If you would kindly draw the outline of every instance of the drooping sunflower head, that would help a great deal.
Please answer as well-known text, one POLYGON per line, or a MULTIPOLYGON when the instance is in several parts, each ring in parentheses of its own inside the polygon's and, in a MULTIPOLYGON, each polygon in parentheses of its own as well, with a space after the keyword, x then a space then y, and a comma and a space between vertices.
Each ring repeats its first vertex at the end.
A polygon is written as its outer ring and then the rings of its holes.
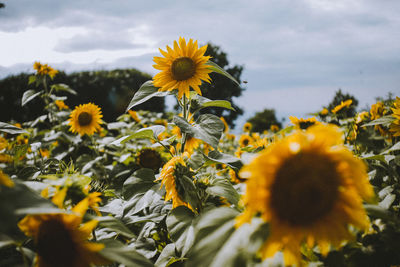
POLYGON ((394 103, 394 108, 390 108, 393 112, 392 116, 396 119, 390 124, 390 129, 389 129, 393 134, 393 136, 400 136, 400 98, 398 97, 396 97, 396 101, 394 103))
POLYGON ((299 130, 292 135, 282 139, 271 145, 248 165, 243 168, 240 174, 243 178, 248 178, 246 185, 246 193, 243 199, 247 209, 238 219, 238 225, 251 220, 252 215, 258 214, 271 225, 271 234, 262 247, 262 253, 264 258, 272 256, 277 250, 283 250, 286 265, 297 264, 301 258, 300 249, 302 245, 312 247, 317 243, 324 256, 329 250, 330 243, 337 248, 344 241, 351 237, 349 225, 365 230, 369 224, 368 218, 362 204, 362 200, 370 200, 373 196, 373 189, 369 183, 365 164, 354 156, 343 144, 342 135, 335 126, 316 125, 309 128, 305 131, 299 130))
POLYGON ((291 122, 292 123, 294 124, 296 128, 305 130, 306 129, 311 126, 319 124, 315 117, 305 119, 301 118, 300 119, 296 117, 292 116, 289 117, 289 118, 291 122))
POLYGON ((173 49, 167 46, 167 51, 159 50, 164 57, 154 57, 153 60, 156 64, 152 67, 161 71, 153 77, 153 82, 154 86, 159 87, 159 91, 171 91, 177 88, 178 92, 178 99, 181 99, 184 94, 189 99, 190 87, 201 95, 201 92, 199 87, 203 81, 210 82, 209 72, 212 72, 206 64, 210 57, 211 56, 204 56, 208 45, 198 48, 197 42, 190 39, 187 44, 184 38, 179 38, 179 43, 174 41, 173 49))
POLYGON ((183 192, 180 192, 180 190, 183 190, 182 186, 179 186, 179 176, 182 175, 186 167, 185 160, 184 162, 183 156, 175 156, 166 163, 163 167, 157 180, 161 180, 161 185, 164 185, 166 190, 165 201, 172 200, 173 208, 184 205, 192 209, 192 207, 182 199, 183 192))
POLYGON ((137 162, 141 167, 146 168, 152 169, 155 173, 158 173, 160 168, 162 165, 162 160, 161 156, 159 152, 153 149, 149 148, 144 148, 139 151, 137 158, 137 162))
POLYGON ((243 127, 243 132, 247 132, 246 133, 250 132, 250 131, 252 128, 252 124, 250 122, 246 122, 243 127))
POLYGON ((88 199, 85 199, 72 209, 73 214, 59 213, 47 214, 29 215, 22 219, 18 224, 19 228, 28 236, 33 238, 37 255, 35 260, 38 267, 58 266, 62 267, 77 266, 91 266, 91 264, 109 264, 110 262, 97 253, 104 248, 104 244, 87 242, 93 230, 97 225, 97 221, 93 220, 81 225, 82 219, 88 207, 88 199))
POLYGON ((97 105, 90 103, 86 104, 82 104, 78 106, 71 112, 69 121, 68 125, 70 125, 70 131, 74 133, 78 133, 82 136, 86 134, 89 135, 93 135, 96 131, 100 131, 101 127, 100 125, 102 122, 101 118, 103 117, 101 113, 101 109, 97 105))

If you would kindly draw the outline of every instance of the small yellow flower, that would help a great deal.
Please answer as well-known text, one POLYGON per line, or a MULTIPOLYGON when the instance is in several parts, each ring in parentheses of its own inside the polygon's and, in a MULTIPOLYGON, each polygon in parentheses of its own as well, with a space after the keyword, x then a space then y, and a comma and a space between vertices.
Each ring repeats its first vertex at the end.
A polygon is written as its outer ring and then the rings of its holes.
POLYGON ((332 246, 337 248, 352 237, 349 225, 365 230, 369 228, 369 219, 364 209, 362 200, 372 200, 374 193, 372 187, 369 183, 366 164, 352 154, 343 144, 342 135, 336 126, 317 125, 309 128, 305 131, 298 130, 293 134, 276 142, 263 151, 249 164, 243 167, 239 174, 244 178, 248 178, 246 185, 246 192, 243 198, 246 208, 244 213, 237 218, 237 226, 250 221, 253 216, 259 214, 263 220, 270 223, 270 235, 260 250, 263 258, 272 257, 278 250, 283 250, 285 265, 299 264, 301 259, 301 251, 302 245, 311 249, 317 244, 322 254, 326 256, 332 246))
POLYGON ((166 190, 165 201, 173 200, 172 201, 173 208, 183 205, 193 209, 189 204, 183 201, 179 195, 177 188, 176 181, 176 176, 178 175, 177 170, 178 168, 186 166, 182 156, 175 156, 166 163, 162 169, 159 178, 156 180, 161 180, 161 185, 164 185, 166 190))
POLYGON ((100 265, 109 264, 110 262, 97 253, 104 248, 104 244, 88 242, 88 240, 99 221, 93 220, 81 225, 83 217, 89 205, 89 201, 87 197, 72 209, 72 213, 57 213, 47 214, 29 215, 22 219, 18 224, 19 227, 24 234, 33 238, 37 254, 35 261, 35 267, 41 267, 58 266, 63 267, 76 266, 89 267, 93 264, 100 265))
POLYGON ((14 186, 14 182, 10 179, 8 175, 6 174, 0 169, 0 185, 3 185, 8 187, 12 187, 14 186))
POLYGON ((101 113, 101 109, 97 105, 90 103, 86 104, 82 104, 78 106, 71 112, 69 121, 68 125, 71 125, 69 130, 73 133, 78 133, 82 136, 85 134, 89 135, 93 135, 95 131, 100 131, 101 127, 100 125, 102 122, 101 118, 103 117, 101 113))
POLYGON ((40 149, 39 152, 41 156, 41 157, 45 158, 49 158, 50 154, 50 151, 47 149, 40 149))
POLYGON ((339 111, 346 107, 349 107, 352 103, 353 101, 350 99, 347 100, 343 102, 342 100, 341 103, 332 109, 331 112, 335 114, 339 111))
POLYGON ((42 64, 39 62, 35 62, 33 66, 33 67, 36 71, 38 75, 49 75, 53 80, 54 76, 58 73, 58 70, 54 69, 48 65, 46 64, 42 64))
MULTIPOLYGON (((370 118, 371 120, 375 120, 382 117, 383 116, 387 113, 387 110, 386 110, 383 102, 379 101, 378 102, 372 105, 370 111, 370 118)), ((389 133, 381 126, 383 125, 375 125, 374 128, 375 130, 379 131, 382 136, 385 136, 389 133)))
POLYGON ((134 119, 138 124, 140 121, 140 120, 138 116, 136 111, 130 110, 128 110, 128 112, 132 119, 134 119))
POLYGON ((59 110, 65 109, 69 109, 69 107, 65 104, 63 100, 55 100, 55 104, 56 104, 59 110))
POLYGON ((251 128, 252 128, 252 124, 248 122, 246 122, 243 127, 243 132, 250 132, 251 128))
POLYGON ((274 124, 270 126, 270 130, 273 132, 278 132, 279 130, 279 126, 274 124))
POLYGON ((247 135, 248 134, 244 134, 240 136, 239 142, 239 146, 241 147, 245 147, 250 146, 254 144, 254 142, 251 136, 247 135))
POLYGON ((329 112, 330 111, 326 108, 322 108, 324 109, 320 112, 321 113, 319 114, 324 116, 328 114, 329 112))
POLYGON ((203 81, 210 82, 211 80, 208 74, 213 71, 206 64, 210 57, 211 56, 204 56, 208 45, 198 48, 197 41, 193 42, 191 38, 187 44, 184 38, 179 38, 179 44, 176 40, 172 49, 167 45, 167 51, 159 50, 164 57, 154 57, 153 60, 156 64, 152 66, 156 69, 162 71, 154 76, 153 81, 155 87, 159 87, 159 91, 171 91, 177 88, 178 92, 178 99, 181 99, 184 95, 189 99, 191 88, 201 95, 200 86, 203 81))
POLYGON ((6 138, 0 136, 0 151, 4 149, 7 149, 9 147, 9 143, 8 143, 7 139, 4 139, 6 138))

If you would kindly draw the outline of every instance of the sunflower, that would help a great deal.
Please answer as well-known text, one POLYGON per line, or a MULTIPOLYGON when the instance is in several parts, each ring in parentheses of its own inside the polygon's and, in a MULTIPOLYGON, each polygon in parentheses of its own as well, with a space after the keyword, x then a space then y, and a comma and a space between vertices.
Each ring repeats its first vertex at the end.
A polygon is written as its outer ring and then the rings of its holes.
MULTIPOLYGON (((195 150, 200 147, 201 141, 202 140, 193 137, 188 134, 186 134, 185 147, 185 152, 188 152, 190 155, 193 154, 194 150, 195 150)), ((176 135, 178 139, 182 138, 182 134, 180 129, 179 127, 175 127, 172 129, 172 133, 176 135)), ((177 145, 177 149, 180 150, 182 145, 179 142, 177 145)))
POLYGON ((324 256, 329 252, 330 244, 337 247, 352 237, 349 225, 362 229, 368 229, 369 221, 362 204, 362 200, 371 200, 374 194, 372 187, 369 183, 365 164, 354 156, 343 144, 342 136, 337 127, 330 125, 317 125, 309 128, 305 131, 298 130, 292 135, 282 139, 271 145, 257 156, 251 163, 243 168, 240 174, 244 178, 248 178, 246 192, 243 198, 246 208, 245 212, 237 218, 237 226, 250 221, 253 215, 260 214, 263 220, 270 223, 271 234, 260 250, 264 259, 273 255, 279 250, 283 250, 285 265, 300 264, 301 256, 300 250, 303 245, 312 248, 316 243, 319 247, 321 252, 324 256))
POLYGON ((69 107, 65 104, 63 100, 55 100, 55 103, 59 110, 65 109, 69 109, 69 107))
MULTIPOLYGON (((370 111, 370 118, 371 120, 375 120, 382 117, 383 116, 387 113, 387 110, 386 110, 383 102, 379 101, 378 102, 372 105, 370 111)), ((375 125, 374 128, 375 130, 379 131, 382 136, 386 136, 388 134, 387 130, 382 127, 382 125, 375 125)))
POLYGON ((339 111, 346 107, 349 107, 352 103, 353 101, 350 99, 347 100, 343 102, 342 100, 340 104, 334 107, 331 111, 331 112, 335 114, 339 111))
POLYGON ((92 220, 82 225, 81 224, 84 215, 89 205, 89 201, 87 197, 72 209, 72 213, 59 213, 45 214, 29 215, 22 219, 18 224, 19 228, 28 236, 33 238, 37 254, 35 261, 35 267, 42 267, 58 266, 63 267, 88 267, 92 264, 102 265, 111 263, 97 253, 104 248, 104 244, 87 242, 92 232, 99 222, 92 220))
POLYGON ((319 115, 324 116, 326 116, 329 112, 330 111, 326 108, 323 108, 322 111, 320 111, 319 115))
POLYGON ((289 117, 289 118, 291 122, 292 123, 294 124, 296 128, 301 129, 306 129, 311 126, 314 125, 319 124, 315 117, 305 119, 301 118, 300 119, 296 117, 292 116, 289 117))
POLYGON ((396 100, 394 104, 394 108, 391 108, 393 112, 392 116, 396 119, 390 124, 390 129, 389 129, 393 134, 393 136, 400 136, 400 98, 396 96, 396 100))
POLYGON ((147 168, 152 169, 157 174, 159 170, 162 165, 162 160, 161 156, 159 152, 151 148, 144 148, 139 151, 137 158, 137 163, 143 168, 147 168))
POLYGON ((220 118, 224 125, 224 133, 227 133, 229 130, 229 126, 224 117, 221 116, 220 118))
POLYGON ((128 112, 132 119, 134 119, 138 124, 140 121, 140 120, 136 111, 130 110, 128 110, 128 112))
POLYGON ((243 132, 250 132, 251 128, 252 128, 252 124, 248 122, 246 122, 243 127, 243 132))
POLYGON ((270 126, 270 130, 273 132, 278 132, 279 130, 279 126, 275 124, 274 124, 270 126))
POLYGON ((12 187, 14 186, 14 182, 10 179, 8 175, 6 174, 0 169, 0 185, 3 185, 8 187, 12 187))
POLYGON ((152 67, 161 71, 153 77, 153 82, 154 86, 159 87, 159 91, 171 91, 177 88, 178 92, 178 99, 181 99, 184 94, 188 99, 190 94, 190 87, 201 95, 201 91, 199 87, 203 81, 210 83, 211 80, 208 74, 213 71, 206 64, 210 57, 211 56, 203 56, 207 49, 207 44, 199 49, 197 42, 190 39, 188 43, 186 43, 185 39, 180 37, 179 42, 175 41, 174 42, 173 50, 167 45, 167 51, 159 50, 164 57, 154 57, 153 60, 156 64, 152 67))
POLYGON ((242 147, 246 147, 252 145, 253 145, 253 141, 252 137, 246 134, 244 134, 240 136, 239 142, 239 146, 242 147))
POLYGON ((157 180, 162 180, 160 185, 165 185, 166 194, 165 201, 173 200, 172 201, 173 208, 180 206, 186 206, 192 209, 190 205, 182 200, 178 192, 179 190, 176 183, 176 179, 179 174, 179 169, 186 166, 182 156, 175 156, 166 163, 163 167, 157 180))
POLYGON ((39 62, 35 62, 33 66, 37 73, 37 75, 49 75, 53 80, 54 76, 58 73, 58 70, 54 69, 47 64, 42 64, 39 62))
POLYGON ((74 133, 78 133, 82 136, 85 134, 89 135, 93 135, 95 131, 100 131, 101 127, 100 125, 102 122, 101 117, 102 119, 101 109, 97 105, 90 103, 86 104, 82 104, 78 106, 71 112, 69 121, 68 125, 70 125, 70 131, 74 133))

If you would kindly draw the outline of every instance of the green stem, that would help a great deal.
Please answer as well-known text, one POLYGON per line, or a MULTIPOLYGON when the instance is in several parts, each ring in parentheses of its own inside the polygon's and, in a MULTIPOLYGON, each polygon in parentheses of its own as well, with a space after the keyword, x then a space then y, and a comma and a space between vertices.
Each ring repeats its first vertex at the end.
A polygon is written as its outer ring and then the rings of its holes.
MULTIPOLYGON (((187 107, 187 100, 185 94, 183 97, 183 117, 186 121, 188 116, 187 107)), ((186 133, 183 133, 182 131, 182 135, 181 144, 182 144, 181 149, 181 153, 183 154, 185 150, 186 138, 186 133)))
POLYGON ((21 254, 23 259, 24 265, 25 266, 29 267, 30 266, 28 261, 27 257, 23 251, 22 245, 21 247, 19 244, 18 249, 19 250, 21 254))

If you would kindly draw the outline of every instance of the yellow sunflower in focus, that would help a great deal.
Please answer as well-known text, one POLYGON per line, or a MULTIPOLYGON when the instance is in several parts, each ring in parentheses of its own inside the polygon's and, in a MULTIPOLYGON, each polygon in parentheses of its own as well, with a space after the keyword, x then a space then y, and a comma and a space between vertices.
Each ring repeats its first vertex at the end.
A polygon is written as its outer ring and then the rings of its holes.
POLYGON ((210 83, 211 80, 208 73, 213 72, 206 63, 209 60, 210 56, 204 56, 208 45, 198 48, 197 41, 193 42, 191 38, 187 44, 184 38, 179 38, 179 44, 176 40, 172 49, 167 45, 167 51, 159 50, 164 57, 154 57, 153 60, 156 64, 152 67, 161 71, 153 77, 153 83, 155 87, 159 87, 159 91, 171 91, 177 88, 178 92, 178 99, 181 99, 184 94, 188 99, 190 94, 190 87, 200 95, 201 95, 201 91, 199 87, 203 81, 210 83))
POLYGON ((12 187, 14 186, 14 182, 10 179, 8 175, 3 172, 4 171, 0 170, 0 185, 3 185, 8 187, 12 187))
POLYGON ((296 117, 292 116, 289 117, 289 118, 292 124, 294 124, 296 128, 301 129, 306 129, 311 126, 319 124, 320 122, 317 121, 315 117, 305 119, 301 118, 300 119, 296 117))
POLYGON ((104 116, 101 113, 101 109, 97 105, 90 103, 87 104, 82 104, 78 106, 71 112, 69 121, 68 125, 70 125, 70 131, 74 133, 78 133, 82 136, 85 134, 89 135, 93 135, 97 131, 102 130, 100 125, 102 122, 101 118, 104 116))
POLYGON ((29 215, 22 219, 18 224, 19 228, 28 236, 33 238, 37 254, 35 261, 35 266, 40 267, 48 267, 52 266, 67 267, 90 267, 92 264, 101 265, 109 264, 110 262, 97 253, 104 248, 104 244, 89 242, 88 240, 98 223, 96 220, 92 220, 82 225, 81 226, 82 219, 89 205, 89 200, 86 198, 73 208, 71 214, 60 213, 29 215))
POLYGON ((362 229, 368 229, 369 221, 362 204, 363 200, 371 200, 374 195, 372 187, 369 183, 365 164, 354 156, 343 144, 342 135, 336 126, 317 125, 311 127, 305 131, 297 131, 292 135, 278 141, 259 154, 251 163, 243 168, 240 174, 243 178, 249 178, 246 183, 246 193, 243 199, 246 206, 245 212, 237 218, 237 226, 250 221, 253 215, 260 214, 263 220, 270 223, 271 234, 262 247, 261 251, 263 258, 272 257, 278 250, 283 250, 285 265, 299 264, 301 259, 301 246, 312 248, 315 244, 319 246, 321 252, 324 256, 329 252, 330 246, 339 247, 343 242, 352 238, 349 225, 362 229))
POLYGON ((157 180, 161 180, 161 185, 164 185, 166 190, 165 201, 173 200, 172 201, 173 208, 180 206, 186 206, 194 210, 190 205, 182 200, 179 195, 176 183, 176 178, 179 173, 179 168, 185 167, 186 165, 184 161, 182 156, 175 156, 166 163, 163 167, 157 180))
POLYGON ((400 136, 400 98, 396 96, 396 100, 394 104, 394 108, 391 108, 393 112, 392 116, 396 119, 390 124, 390 129, 389 129, 393 134, 393 136, 400 136))

